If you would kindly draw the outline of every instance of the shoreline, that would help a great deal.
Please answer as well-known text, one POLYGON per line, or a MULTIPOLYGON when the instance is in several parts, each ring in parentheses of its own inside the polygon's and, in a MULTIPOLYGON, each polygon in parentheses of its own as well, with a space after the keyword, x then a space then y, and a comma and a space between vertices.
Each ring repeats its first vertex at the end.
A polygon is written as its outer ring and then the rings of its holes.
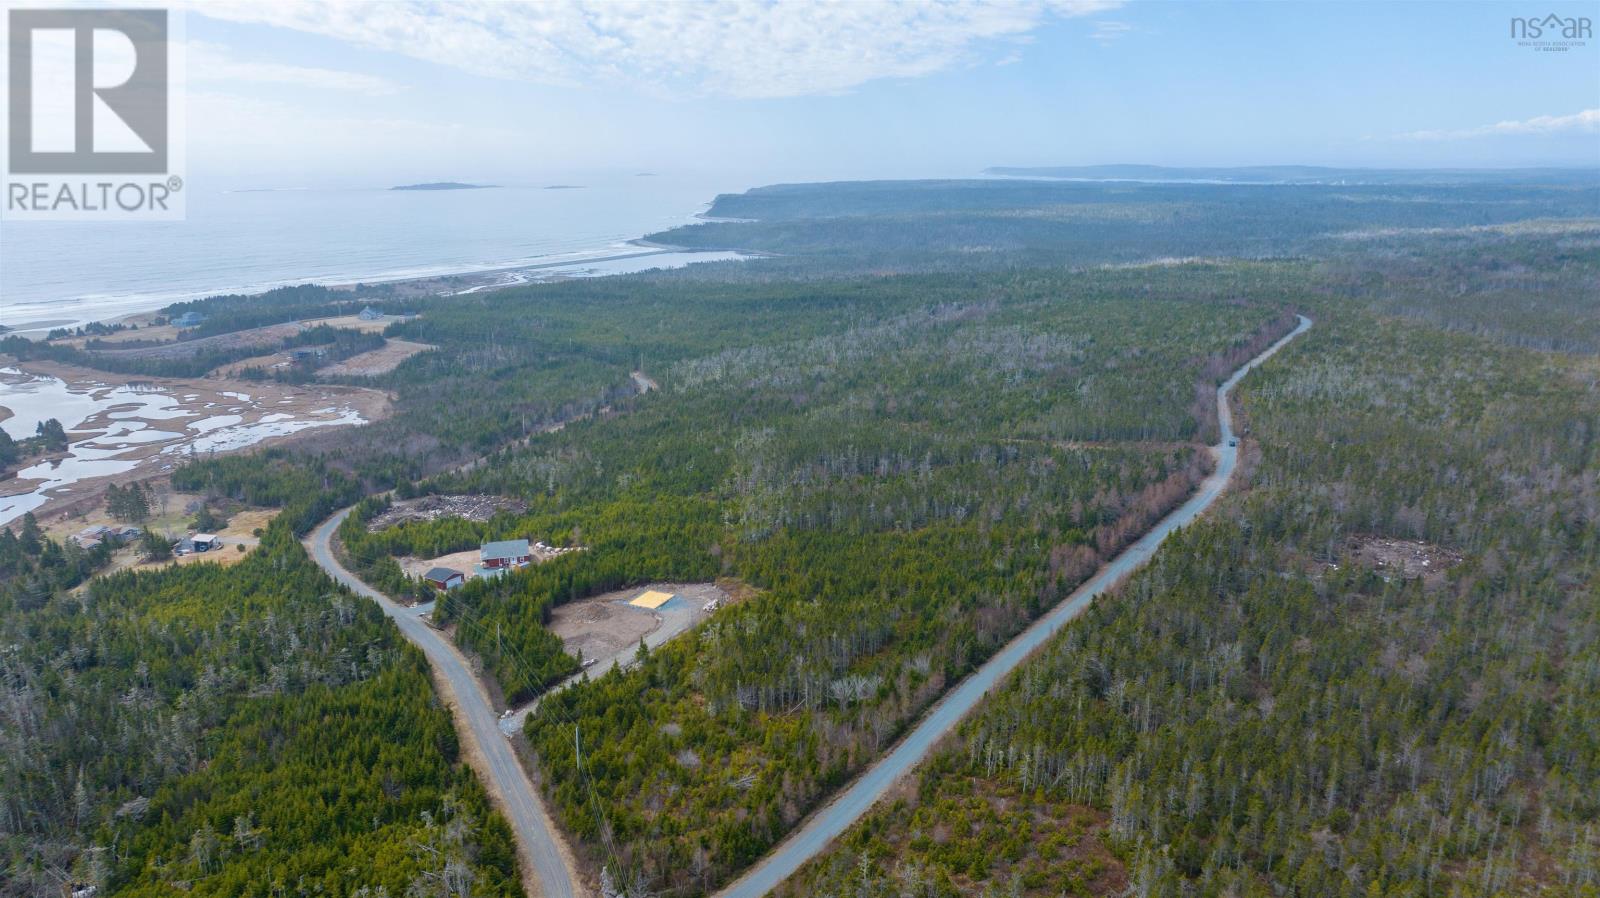
POLYGON ((339 277, 326 280, 290 279, 265 285, 210 289, 189 294, 121 298, 106 315, 67 317, 72 312, 40 307, 36 317, 10 325, 0 335, 39 338, 53 328, 78 327, 95 321, 107 325, 152 319, 163 308, 174 303, 200 301, 223 295, 259 295, 277 288, 321 283, 335 291, 354 291, 359 285, 396 287, 398 298, 465 294, 521 285, 587 277, 601 277, 659 268, 675 268, 711 261, 729 261, 764 257, 759 253, 674 246, 638 238, 602 250, 533 260, 421 274, 411 271, 363 278, 339 277), (633 261, 673 255, 672 264, 662 266, 648 265, 635 268, 626 264, 633 261), (596 266, 618 268, 613 271, 596 270, 596 266))

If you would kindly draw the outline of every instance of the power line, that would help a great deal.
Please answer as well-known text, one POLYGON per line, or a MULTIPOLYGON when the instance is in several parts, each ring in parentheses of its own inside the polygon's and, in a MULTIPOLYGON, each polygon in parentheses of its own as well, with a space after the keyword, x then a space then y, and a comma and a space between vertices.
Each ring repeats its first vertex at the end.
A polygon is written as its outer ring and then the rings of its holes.
MULTIPOLYGON (((586 791, 597 834, 603 833, 605 820, 602 803, 592 776, 584 776, 581 761, 580 720, 558 704, 551 706, 542 700, 552 694, 554 690, 547 688, 531 700, 538 707, 530 710, 530 715, 548 709, 564 723, 571 723, 574 729, 575 773, 576 782, 586 791)), ((477 633, 487 638, 488 632, 487 626, 481 619, 481 611, 471 608, 465 601, 447 591, 437 600, 436 608, 446 606, 450 599, 455 599, 456 616, 451 619, 460 626, 474 628, 477 633)), ((534 668, 514 645, 506 646, 497 642, 497 650, 506 649, 511 662, 518 668, 518 672, 529 682, 538 682, 534 668)), ((602 848, 614 868, 621 872, 621 861, 603 838, 602 848)), ((499 638, 499 621, 495 635, 499 638)))

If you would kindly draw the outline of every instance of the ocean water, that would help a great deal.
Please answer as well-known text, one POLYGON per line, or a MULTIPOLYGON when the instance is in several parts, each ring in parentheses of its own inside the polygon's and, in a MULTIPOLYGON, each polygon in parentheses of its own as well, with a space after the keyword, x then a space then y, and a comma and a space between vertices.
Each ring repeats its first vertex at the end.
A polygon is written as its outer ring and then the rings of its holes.
MULTIPOLYGON (((371 282, 532 266, 539 271, 505 271, 497 283, 516 283, 537 274, 603 275, 739 257, 736 253, 676 253, 617 258, 645 250, 628 242, 646 234, 693 221, 717 193, 745 189, 746 184, 672 178, 624 176, 607 179, 567 179, 576 189, 515 186, 471 190, 307 189, 208 190, 196 186, 184 222, 125 223, 0 223, 0 324, 26 334, 158 309, 172 302, 225 293, 254 293, 285 284, 371 282)), ((358 411, 335 404, 289 413, 228 391, 210 399, 168 387, 137 389, 108 376, 105 382, 68 384, 57 377, 0 368, 0 428, 15 438, 30 437, 39 421, 56 417, 73 437, 66 456, 33 462, 0 485, 0 526, 56 500, 68 501, 84 493, 83 480, 165 473, 190 452, 231 451, 310 428, 362 424, 358 411)))
MULTIPOLYGON (((626 242, 654 231, 693 221, 717 193, 744 190, 751 184, 705 178, 622 176, 561 180, 580 189, 551 189, 537 185, 442 191, 394 191, 383 188, 210 190, 203 182, 192 185, 187 221, 109 224, 0 222, 0 324, 16 329, 78 324, 156 309, 174 301, 231 292, 257 292, 284 284, 378 281, 607 257, 633 249, 626 242)), ((647 266, 642 262, 601 269, 620 272, 647 266)))

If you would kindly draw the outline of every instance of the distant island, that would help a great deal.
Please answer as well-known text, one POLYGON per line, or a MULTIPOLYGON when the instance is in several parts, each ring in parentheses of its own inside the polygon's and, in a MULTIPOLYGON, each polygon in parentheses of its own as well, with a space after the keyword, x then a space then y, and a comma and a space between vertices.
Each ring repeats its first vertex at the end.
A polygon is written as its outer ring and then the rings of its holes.
POLYGON ((430 182, 410 185, 395 186, 389 189, 396 191, 423 191, 456 190, 487 189, 495 187, 497 185, 461 183, 463 182, 430 182))
POLYGON ((584 189, 584 185, 568 185, 559 184, 555 185, 547 185, 542 189, 551 190, 559 190, 584 189))

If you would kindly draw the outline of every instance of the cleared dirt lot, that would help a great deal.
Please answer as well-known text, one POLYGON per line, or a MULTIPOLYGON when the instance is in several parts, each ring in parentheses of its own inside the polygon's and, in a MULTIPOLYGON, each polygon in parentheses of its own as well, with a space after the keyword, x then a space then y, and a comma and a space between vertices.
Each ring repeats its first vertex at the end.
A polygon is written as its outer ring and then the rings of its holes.
POLYGON ((600 671, 610 668, 610 662, 629 650, 636 650, 639 640, 653 632, 662 624, 654 612, 630 605, 621 600, 599 601, 590 600, 559 607, 552 612, 551 630, 561 637, 567 652, 586 661, 594 660, 600 671))
POLYGON ((549 629, 561 638, 569 655, 581 651, 584 661, 593 660, 592 676, 608 670, 613 661, 629 662, 642 637, 650 647, 659 645, 690 628, 706 617, 704 606, 714 600, 725 604, 729 594, 714 583, 652 583, 612 592, 555 607, 549 629), (627 604, 649 589, 676 594, 676 598, 654 611, 627 604))
MULTIPOLYGON (((195 553, 158 562, 144 562, 139 546, 126 546, 116 551, 104 573, 128 570, 151 570, 175 564, 183 565, 207 562, 228 565, 241 561, 260 541, 255 532, 266 528, 277 512, 270 509, 246 508, 233 512, 226 526, 215 531, 223 543, 222 548, 202 553, 195 553)), ((192 532, 188 525, 203 496, 172 491, 162 482, 147 484, 154 495, 152 516, 141 525, 175 540, 192 532)), ((86 513, 54 516, 42 522, 44 530, 55 539, 63 541, 88 525, 122 526, 122 522, 113 520, 102 505, 86 513)))
POLYGON ((174 341, 182 330, 172 325, 142 325, 134 329, 128 329, 97 337, 74 337, 62 339, 61 344, 82 348, 91 340, 96 340, 102 343, 113 344, 141 341, 174 341))
MULTIPOLYGON (((480 559, 480 549, 472 548, 429 559, 420 558, 413 556, 401 556, 396 559, 404 573, 413 577, 419 577, 435 566, 450 568, 462 572, 467 580, 475 579, 475 571, 480 559)), ((541 550, 536 543, 532 548, 534 563, 540 563, 550 560, 566 550, 541 550)))
MULTIPOLYGON (((648 583, 566 604, 553 609, 549 629, 562 639, 565 650, 570 654, 581 652, 586 668, 553 687, 550 691, 562 689, 584 676, 597 677, 612 669, 613 663, 627 669, 632 663, 641 638, 652 650, 693 627, 708 616, 705 606, 714 600, 723 605, 741 598, 716 583, 648 583), (650 589, 674 593, 676 598, 653 611, 627 603, 650 589)), ((520 732, 526 717, 538 704, 537 698, 501 717, 500 729, 509 736, 520 732)), ((747 590, 729 583, 730 588, 742 593, 747 590)))
POLYGON ((284 352, 275 352, 257 356, 254 356, 221 366, 208 373, 208 377, 233 377, 248 369, 254 368, 270 372, 276 369, 288 368, 293 363, 288 353, 284 352))
POLYGON ((526 510, 526 504, 513 498, 480 494, 432 495, 393 502, 389 509, 373 518, 369 524, 370 530, 379 531, 406 521, 429 521, 444 517, 458 516, 473 522, 486 522, 502 511, 518 515, 526 510))
MULTIPOLYGON (((189 533, 189 523, 204 500, 200 494, 172 490, 165 477, 144 484, 150 495, 151 516, 137 525, 178 538, 189 533)), ((90 525, 123 526, 124 522, 117 521, 111 517, 102 502, 84 510, 51 516, 41 521, 44 531, 60 541, 90 525)), ((276 514, 275 509, 243 508, 231 513, 227 527, 216 531, 218 535, 254 539, 254 529, 265 528, 276 514)))
POLYGON ((320 369, 319 374, 337 376, 370 376, 388 373, 412 356, 436 348, 433 345, 389 338, 383 347, 356 355, 320 369))
POLYGON ((392 323, 407 320, 402 316, 385 315, 373 320, 365 320, 356 315, 348 315, 329 318, 307 320, 301 323, 307 326, 328 325, 336 328, 358 330, 364 332, 381 332, 392 323))
POLYGON ((404 573, 409 576, 419 577, 433 567, 438 566, 450 568, 460 571, 470 580, 474 578, 474 569, 480 559, 479 549, 470 549, 430 559, 422 559, 411 556, 403 556, 397 559, 404 573))
POLYGON ((1422 578, 1429 587, 1441 585, 1449 568, 1460 562, 1463 556, 1460 552, 1430 543, 1369 535, 1354 537, 1350 543, 1350 550, 1360 564, 1372 567, 1387 577, 1397 576, 1405 579, 1422 578))

